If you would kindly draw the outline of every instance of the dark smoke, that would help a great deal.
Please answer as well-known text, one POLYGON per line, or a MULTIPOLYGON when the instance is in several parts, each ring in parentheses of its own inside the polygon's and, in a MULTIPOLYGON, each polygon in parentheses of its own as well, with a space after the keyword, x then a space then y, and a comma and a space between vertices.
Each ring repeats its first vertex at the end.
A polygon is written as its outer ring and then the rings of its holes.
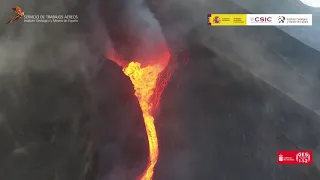
POLYGON ((147 162, 147 145, 145 129, 137 100, 134 95, 132 86, 129 80, 122 72, 120 67, 104 58, 104 54, 111 42, 107 31, 108 27, 103 22, 100 13, 99 1, 40 1, 36 0, 25 2, 3 2, 1 8, 2 14, 0 19, 4 22, 13 15, 11 8, 17 5, 21 6, 27 14, 78 14, 80 23, 76 24, 27 24, 20 21, 6 26, 1 26, 0 33, 0 56, 1 60, 0 69, 0 112, 1 116, 0 127, 0 177, 7 180, 20 179, 47 180, 118 179, 120 175, 127 179, 132 179, 140 174, 147 162))
POLYGON ((162 33, 160 25, 144 2, 143 0, 137 0, 133 1, 127 0, 120 0, 118 1, 100 1, 100 7, 101 17, 106 17, 102 19, 108 28, 108 32, 111 39, 112 40, 113 50, 115 50, 124 60, 129 62, 133 60, 139 61, 143 63, 143 65, 153 64, 152 60, 156 57, 158 57, 166 51, 166 42, 162 33))

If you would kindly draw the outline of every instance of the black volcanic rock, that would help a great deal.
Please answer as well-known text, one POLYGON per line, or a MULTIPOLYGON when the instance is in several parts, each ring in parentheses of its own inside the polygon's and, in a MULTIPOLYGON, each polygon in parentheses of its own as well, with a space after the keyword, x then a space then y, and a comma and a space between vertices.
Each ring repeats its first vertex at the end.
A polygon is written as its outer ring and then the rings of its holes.
POLYGON ((200 42, 226 60, 231 61, 244 67, 250 72, 274 86, 300 103, 316 112, 320 109, 319 102, 319 86, 320 82, 317 75, 320 68, 319 58, 320 52, 308 46, 276 27, 270 26, 234 27, 209 27, 207 23, 207 13, 224 14, 224 13, 239 14, 248 14, 257 12, 249 12, 242 7, 231 1, 218 0, 210 1, 204 1, 200 3, 181 3, 163 0, 146 0, 162 26, 166 37, 173 49, 189 43, 184 41, 191 31, 198 32, 192 35, 200 42))
POLYGON ((319 146, 319 120, 318 116, 260 80, 255 78, 241 68, 217 56, 208 49, 189 42, 190 59, 185 66, 180 66, 172 76, 172 80, 165 90, 157 122, 161 154, 156 171, 155 179, 177 180, 218 179, 257 180, 287 180, 316 180, 320 178, 320 174, 315 166, 283 166, 277 165, 277 151, 281 149, 313 149, 319 146))
POLYGON ((33 72, 27 73, 22 76, 2 76, 0 96, 1 100, 1 107, 0 111, 3 116, 3 121, 1 125, 1 132, 6 138, 0 142, 0 149, 2 157, 0 163, 0 177, 10 180, 17 179, 53 179, 57 177, 64 179, 78 179, 82 176, 85 163, 85 152, 89 146, 91 130, 88 125, 92 120, 90 116, 90 95, 86 89, 84 79, 77 78, 73 81, 69 81, 57 72, 51 71, 45 72, 33 72))
POLYGON ((102 59, 101 70, 94 82, 94 86, 93 95, 97 105, 95 120, 94 132, 95 146, 95 153, 99 162, 97 165, 98 171, 98 176, 102 177, 106 175, 110 176, 111 179, 134 179, 135 176, 140 175, 147 163, 148 151, 147 137, 140 107, 137 99, 134 95, 133 85, 127 76, 125 76, 120 67, 113 61, 102 59))
POLYGON ((87 179, 99 179, 93 177, 103 177, 119 171, 117 167, 128 173, 126 179, 131 179, 141 173, 147 161, 147 139, 144 125, 138 102, 134 95, 132 84, 117 65, 110 61, 103 59, 99 73, 93 78, 88 81, 80 75, 71 80, 57 71, 31 72, 24 74, 24 78, 21 82, 21 76, 1 76, 0 105, 0 157, 0 179, 9 180, 49 180, 53 179, 66 180, 78 180, 83 179, 85 174, 87 179))
MULTIPOLYGON (((320 179, 320 172, 314 165, 306 166, 283 166, 277 165, 277 151, 284 149, 309 149, 314 150, 319 147, 320 119, 318 115, 290 98, 266 83, 250 74, 247 69, 239 66, 243 60, 239 58, 241 54, 235 55, 231 61, 220 56, 221 52, 213 53, 212 49, 224 49, 227 54, 236 54, 233 47, 228 45, 227 38, 212 38, 212 44, 215 48, 205 47, 200 44, 196 32, 201 28, 205 29, 206 21, 197 23, 194 16, 199 16, 203 14, 203 20, 205 20, 205 13, 248 13, 233 5, 228 1, 217 1, 211 5, 218 11, 205 12, 194 8, 194 12, 190 12, 177 4, 166 1, 150 0, 148 4, 161 24, 170 48, 175 50, 175 55, 179 54, 182 48, 190 52, 190 58, 186 65, 181 64, 174 74, 164 93, 159 113, 157 119, 157 127, 160 145, 160 156, 155 175, 155 180, 196 180, 200 179, 261 180, 315 180, 320 179)), ((288 37, 271 27, 264 30, 260 27, 247 28, 243 27, 241 32, 248 31, 252 34, 277 33, 278 39, 285 40, 282 45, 287 43, 288 37)), ((213 34, 217 36, 222 35, 229 28, 207 28, 208 36, 213 34)), ((280 49, 279 53, 288 56, 290 48, 280 49)), ((267 48, 275 48, 275 43, 269 39, 267 48)), ((296 46, 303 47, 291 39, 290 47, 296 46)), ((205 37, 207 31, 198 31, 205 37)), ((272 62, 280 59, 268 59, 272 62)))

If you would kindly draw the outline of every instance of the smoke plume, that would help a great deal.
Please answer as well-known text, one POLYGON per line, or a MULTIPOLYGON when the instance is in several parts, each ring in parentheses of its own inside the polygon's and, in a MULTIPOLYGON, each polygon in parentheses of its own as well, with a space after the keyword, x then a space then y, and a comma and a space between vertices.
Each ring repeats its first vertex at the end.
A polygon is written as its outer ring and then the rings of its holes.
POLYGON ((114 2, 111 1, 107 2, 102 1, 101 3, 103 7, 107 7, 108 11, 104 13, 102 11, 102 16, 107 18, 103 19, 108 29, 109 35, 112 41, 112 48, 107 50, 107 56, 113 56, 112 52, 115 53, 123 59, 128 62, 132 61, 133 59, 140 62, 144 65, 153 64, 152 59, 160 56, 167 51, 166 41, 162 33, 160 25, 143 0, 136 0, 132 1, 126 0, 120 0, 122 1, 114 2))

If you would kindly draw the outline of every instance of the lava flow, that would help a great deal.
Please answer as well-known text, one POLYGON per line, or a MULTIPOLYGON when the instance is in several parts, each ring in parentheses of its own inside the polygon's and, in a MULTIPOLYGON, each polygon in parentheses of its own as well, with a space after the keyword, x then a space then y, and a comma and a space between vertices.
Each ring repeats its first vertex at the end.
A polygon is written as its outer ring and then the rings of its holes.
MULTIPOLYGON (((141 67, 141 64, 137 61, 133 61, 123 68, 123 72, 129 77, 134 87, 135 95, 138 99, 142 111, 143 117, 148 139, 149 147, 149 160, 148 165, 144 172, 139 178, 139 180, 152 180, 155 166, 158 160, 159 154, 157 133, 155 127, 153 114, 154 110, 158 104, 160 96, 164 88, 164 86, 157 86, 157 82, 159 75, 164 69, 168 63, 171 54, 166 51, 161 57, 150 61, 154 64, 145 67, 141 67)), ((116 62, 121 66, 123 66, 123 61, 116 60, 119 58, 109 57, 116 62)))

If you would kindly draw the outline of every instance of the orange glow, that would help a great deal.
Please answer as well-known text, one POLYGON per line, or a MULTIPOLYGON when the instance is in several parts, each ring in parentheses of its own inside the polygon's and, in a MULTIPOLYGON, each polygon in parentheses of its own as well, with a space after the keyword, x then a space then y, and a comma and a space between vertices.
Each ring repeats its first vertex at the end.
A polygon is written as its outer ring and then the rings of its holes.
MULTIPOLYGON (((156 129, 154 122, 154 118, 152 113, 154 109, 158 106, 161 95, 166 83, 158 84, 159 75, 164 69, 167 66, 170 56, 169 50, 160 56, 158 56, 159 58, 151 60, 152 64, 148 63, 147 67, 142 67, 141 62, 133 61, 123 68, 123 73, 129 77, 134 87, 135 95, 138 99, 142 112, 147 135, 148 139, 149 149, 149 161, 147 166, 144 172, 139 178, 139 180, 153 180, 154 169, 159 157, 158 141, 156 129)), ((116 62, 118 65, 123 66, 125 61, 123 60, 112 50, 109 54, 109 58, 116 62)), ((165 79, 161 81, 166 81, 169 79, 165 79)))
POLYGON ((154 122, 154 118, 151 114, 152 107, 149 102, 149 100, 153 93, 158 75, 163 69, 158 65, 152 66, 148 66, 142 69, 140 63, 136 62, 131 62, 124 70, 124 72, 131 80, 134 86, 135 91, 135 95, 136 95, 139 101, 142 111, 145 125, 147 133, 149 145, 149 163, 147 168, 143 174, 140 179, 143 180, 151 180, 153 175, 154 168, 157 162, 159 154, 158 145, 158 141, 155 127, 154 122))

